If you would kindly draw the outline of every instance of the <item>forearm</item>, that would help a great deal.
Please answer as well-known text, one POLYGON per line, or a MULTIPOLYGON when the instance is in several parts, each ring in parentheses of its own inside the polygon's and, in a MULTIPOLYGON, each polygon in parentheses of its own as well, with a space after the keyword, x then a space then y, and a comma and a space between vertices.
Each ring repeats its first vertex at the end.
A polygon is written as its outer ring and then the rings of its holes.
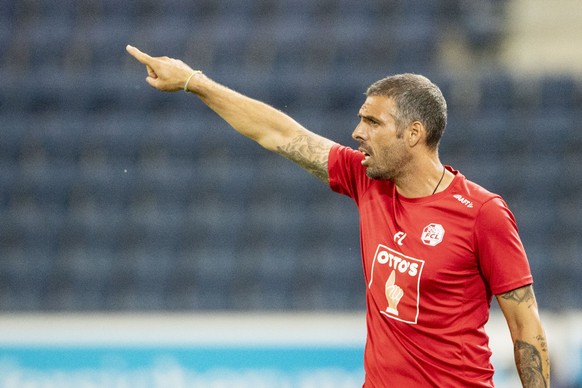
POLYGON ((533 327, 525 328, 512 336, 514 347, 514 355, 517 371, 524 387, 549 387, 550 383, 550 364, 549 355, 546 338, 543 329, 537 325, 533 325, 533 327))
POLYGON ((285 144, 306 130, 292 118, 280 111, 262 102, 243 95, 220 84, 201 74, 195 74, 187 86, 189 91, 196 94, 201 100, 236 130, 243 135, 250 138, 269 150, 276 151, 281 144, 285 144))
POLYGON ((550 361, 547 343, 543 327, 540 318, 532 286, 530 285, 513 290, 496 297, 507 321, 513 344, 516 367, 523 386, 527 388, 534 387, 550 387, 550 361))
POLYGON ((277 153, 294 162, 315 176, 323 182, 328 183, 327 163, 329 151, 334 142, 307 130, 286 114, 262 102, 243 95, 213 81, 202 74, 194 74, 194 80, 187 85, 188 90, 198 95, 200 99, 241 134, 252 139, 267 149, 277 153))
POLYGON ((196 71, 180 60, 166 57, 153 57, 128 44, 127 49, 128 53, 145 65, 148 73, 146 80, 151 86, 159 90, 169 92, 184 90, 194 93, 207 105, 232 126, 235 130, 257 142, 268 150, 273 151, 293 161, 317 177, 324 182, 328 181, 327 167, 329 150, 336 143, 307 130, 286 114, 264 103, 236 92, 212 80, 200 71, 196 71))

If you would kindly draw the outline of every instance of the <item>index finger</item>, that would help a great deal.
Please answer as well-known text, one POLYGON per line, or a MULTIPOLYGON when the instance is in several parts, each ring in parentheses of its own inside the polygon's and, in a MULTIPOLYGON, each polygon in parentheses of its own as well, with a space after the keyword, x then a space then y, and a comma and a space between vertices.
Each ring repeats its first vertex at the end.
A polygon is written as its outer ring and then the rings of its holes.
POLYGON ((392 270, 392 271, 387 281, 386 286, 387 287, 393 286, 395 283, 395 270, 392 270))
POLYGON ((136 48, 130 45, 126 45, 126 51, 140 62, 147 65, 151 62, 152 57, 136 48))

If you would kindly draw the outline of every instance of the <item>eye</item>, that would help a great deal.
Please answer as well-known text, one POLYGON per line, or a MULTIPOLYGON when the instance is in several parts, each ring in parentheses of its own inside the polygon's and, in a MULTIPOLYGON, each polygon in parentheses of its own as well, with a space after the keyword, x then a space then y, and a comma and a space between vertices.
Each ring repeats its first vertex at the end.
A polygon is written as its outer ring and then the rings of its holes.
POLYGON ((380 121, 379 121, 372 117, 368 116, 364 116, 360 115, 361 122, 367 125, 374 127, 381 125, 380 121))
POLYGON ((366 123, 372 126, 377 126, 381 124, 376 120, 368 117, 364 119, 366 123))

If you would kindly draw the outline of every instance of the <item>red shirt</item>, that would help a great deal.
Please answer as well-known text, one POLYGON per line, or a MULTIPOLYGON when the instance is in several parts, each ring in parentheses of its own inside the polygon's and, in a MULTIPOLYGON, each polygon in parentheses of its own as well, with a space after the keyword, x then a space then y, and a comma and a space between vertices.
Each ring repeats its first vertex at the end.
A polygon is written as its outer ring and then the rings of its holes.
POLYGON ((447 165, 456 176, 447 189, 434 195, 418 198, 406 198, 398 194, 393 182, 369 179, 366 175, 361 153, 336 144, 329 154, 329 172, 330 186, 334 191, 350 196, 357 204, 360 215, 360 234, 363 268, 367 289, 367 338, 364 361, 366 373, 364 387, 492 387, 493 368, 490 362, 491 353, 484 327, 488 319, 492 295, 506 292, 533 283, 525 251, 519 237, 514 217, 501 197, 487 191, 447 165))

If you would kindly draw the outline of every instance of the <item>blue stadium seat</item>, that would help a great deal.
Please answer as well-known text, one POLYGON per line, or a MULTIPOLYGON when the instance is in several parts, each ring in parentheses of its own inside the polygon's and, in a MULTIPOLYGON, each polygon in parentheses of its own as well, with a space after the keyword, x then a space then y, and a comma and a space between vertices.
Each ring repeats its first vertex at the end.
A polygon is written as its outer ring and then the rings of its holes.
POLYGON ((496 73, 480 77, 479 81, 480 101, 480 107, 491 116, 499 111, 507 111, 512 109, 514 105, 514 83, 512 78, 509 74, 503 73, 496 73))
MULTIPOLYGON (((520 128, 514 128, 514 123, 511 117, 503 108, 493 114, 489 110, 469 118, 464 124, 464 133, 460 136, 466 136, 470 152, 474 155, 498 155, 502 154, 506 151, 508 139, 511 139, 520 128)), ((511 150, 512 153, 518 150, 511 150)))
POLYGON ((109 19, 116 18, 116 17, 125 22, 129 22, 133 21, 138 22, 139 9, 141 4, 132 2, 119 2, 115 0, 101 0, 99 6, 101 10, 102 18, 106 20, 109 19))
POLYGON ((10 60, 8 57, 9 49, 14 43, 15 37, 15 29, 13 26, 13 20, 5 16, 9 12, 2 12, 0 15, 0 63, 4 63, 10 60))
POLYGON ((542 108, 547 109, 557 108, 563 110, 574 110, 577 106, 577 95, 581 86, 577 83, 573 77, 565 76, 550 76, 542 78, 541 82, 541 104, 542 108))
POLYGON ((45 309, 44 300, 44 296, 47 289, 51 273, 54 269, 54 264, 51 256, 46 253, 50 252, 45 247, 35 246, 31 244, 20 246, 13 246, 12 249, 3 250, 3 258, 2 271, 6 276, 7 285, 9 289, 8 296, 4 302, 6 310, 19 311, 41 311, 45 309))
MULTIPOLYGON (((24 37, 26 43, 23 49, 28 51, 29 61, 28 63, 35 72, 45 67, 50 67, 57 68, 62 66, 64 56, 73 35, 74 20, 63 14, 64 17, 58 16, 44 16, 26 30, 20 32, 24 37)), ((64 7, 65 10, 71 7, 64 7)))
POLYGON ((522 77, 516 77, 512 79, 513 87, 513 91, 512 96, 514 109, 520 112, 526 113, 530 112, 534 115, 538 113, 541 105, 540 81, 537 77, 529 76, 522 77))
POLYGON ((573 137, 572 133, 576 132, 578 116, 576 112, 568 109, 560 108, 561 109, 544 110, 544 114, 523 121, 527 127, 527 131, 529 134, 529 140, 532 145, 532 151, 534 155, 554 155, 559 158, 562 156, 569 145, 573 137))
POLYGON ((468 42, 475 51, 484 51, 493 47, 499 42, 503 35, 505 23, 504 22, 505 10, 503 2, 493 1, 484 1, 480 2, 459 2, 460 17, 461 23, 459 23, 468 42))
POLYGON ((230 249, 223 250, 216 247, 212 249, 201 249, 195 252, 194 260, 196 261, 197 271, 195 282, 197 286, 197 292, 200 297, 201 308, 231 308, 236 306, 230 306, 228 301, 231 290, 234 284, 236 263, 236 253, 230 249))

